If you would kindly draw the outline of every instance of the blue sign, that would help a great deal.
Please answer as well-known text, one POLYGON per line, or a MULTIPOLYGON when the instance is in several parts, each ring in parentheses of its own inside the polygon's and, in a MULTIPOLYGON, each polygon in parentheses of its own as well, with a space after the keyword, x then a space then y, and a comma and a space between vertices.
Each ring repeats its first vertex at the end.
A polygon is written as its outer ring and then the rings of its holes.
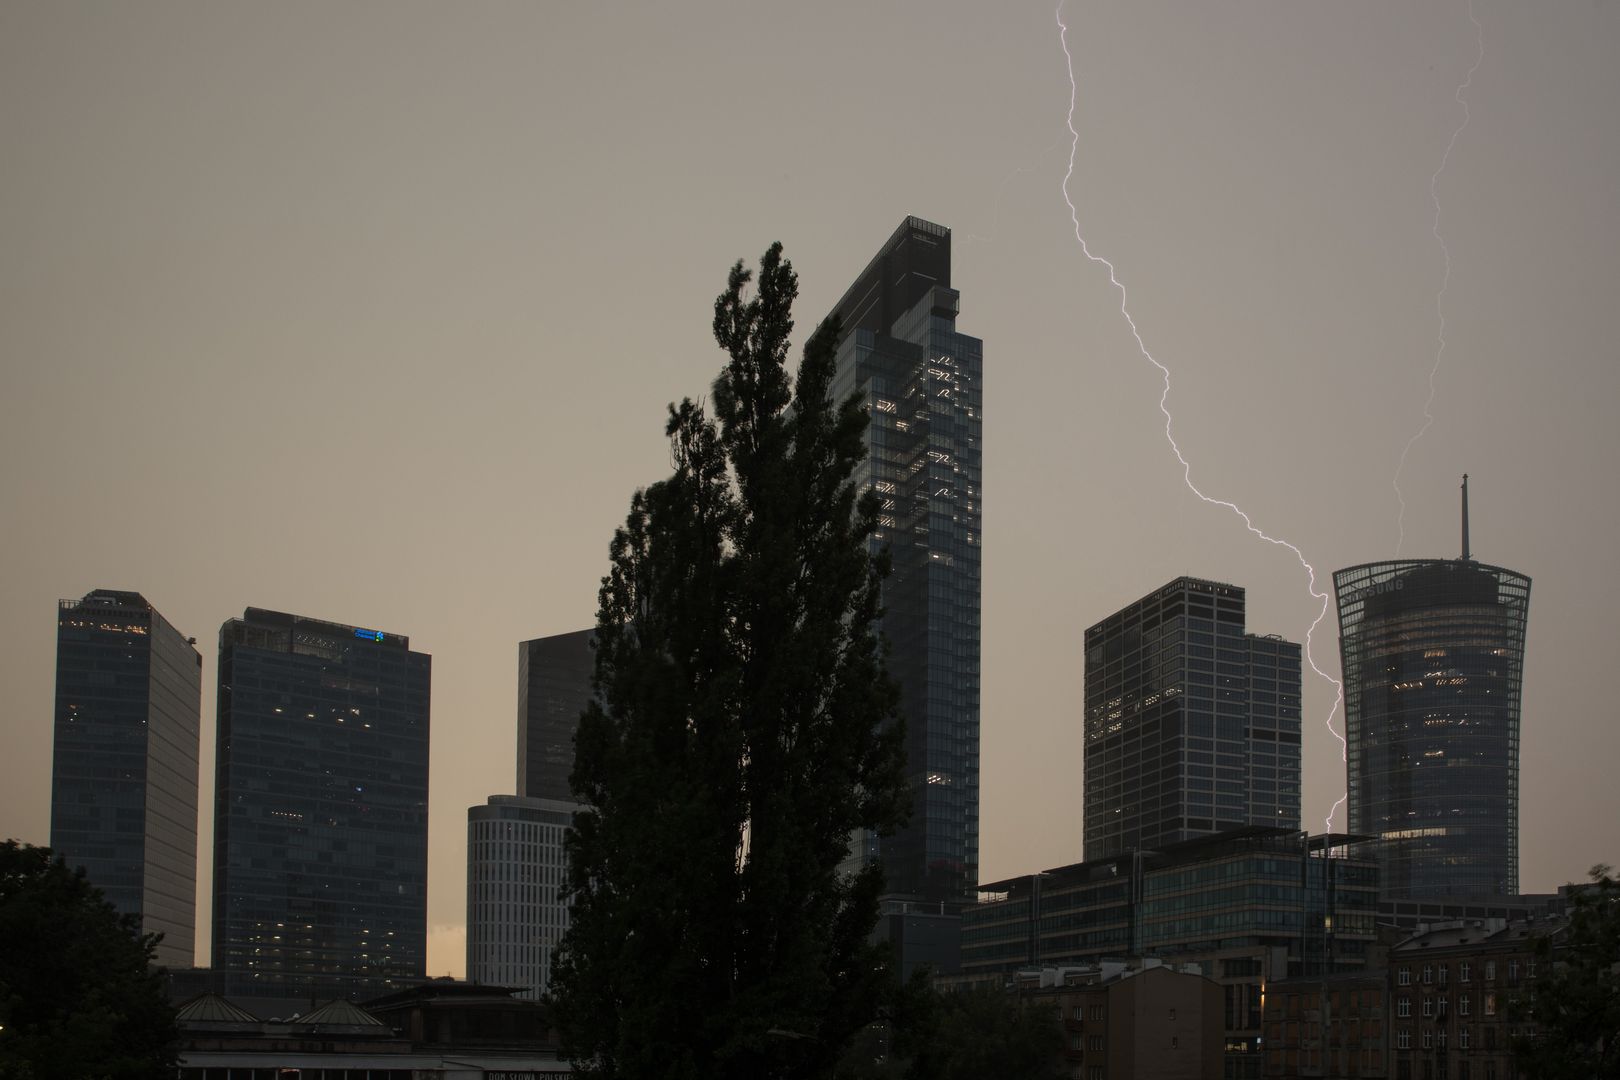
POLYGON ((354 636, 361 639, 370 641, 381 642, 385 640, 386 636, 383 632, 356 628, 354 631, 354 636))

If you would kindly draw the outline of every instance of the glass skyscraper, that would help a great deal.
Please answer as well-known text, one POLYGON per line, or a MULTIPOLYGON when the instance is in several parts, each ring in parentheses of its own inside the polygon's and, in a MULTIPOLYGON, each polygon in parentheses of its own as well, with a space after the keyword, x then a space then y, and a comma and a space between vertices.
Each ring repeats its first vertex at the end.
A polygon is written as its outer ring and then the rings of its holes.
POLYGON ((201 655, 140 593, 100 589, 78 600, 63 600, 59 604, 50 844, 55 853, 80 868, 121 913, 139 915, 144 932, 164 934, 155 952, 159 965, 191 967, 194 953, 201 655))
POLYGON ((842 328, 833 394, 836 401, 859 392, 869 411, 868 450, 856 481, 882 499, 879 531, 872 543, 891 552, 892 574, 885 584, 883 630, 890 644, 889 671, 900 687, 906 734, 907 776, 914 798, 911 822, 891 838, 858 837, 853 860, 882 859, 889 893, 954 905, 971 901, 977 884, 979 819, 980 594, 982 387, 982 342, 955 329, 960 297, 950 284, 951 232, 936 224, 908 216, 835 306, 842 328))
POLYGON ((574 759, 574 736, 582 712, 591 699, 594 664, 594 628, 520 642, 519 649, 518 704, 517 791, 520 796, 566 801, 572 801, 569 779, 574 759))
POLYGON ((1085 634, 1084 853, 1087 860, 1110 858, 1134 850, 1145 850, 1249 825, 1299 829, 1301 798, 1301 646, 1273 635, 1246 634, 1246 591, 1236 586, 1182 576, 1088 629, 1085 634))
POLYGON ((407 637, 249 607, 243 618, 226 621, 220 633, 212 962, 226 996, 291 1001, 377 995, 396 990, 424 976, 426 936, 430 656, 410 650, 407 637))
POLYGON ((1350 832, 1376 838, 1384 897, 1397 900, 1510 895, 1518 893, 1518 763, 1521 687, 1530 580, 1519 572, 1473 562, 1466 554, 1460 559, 1398 559, 1353 566, 1335 573, 1348 747, 1348 807, 1350 832))

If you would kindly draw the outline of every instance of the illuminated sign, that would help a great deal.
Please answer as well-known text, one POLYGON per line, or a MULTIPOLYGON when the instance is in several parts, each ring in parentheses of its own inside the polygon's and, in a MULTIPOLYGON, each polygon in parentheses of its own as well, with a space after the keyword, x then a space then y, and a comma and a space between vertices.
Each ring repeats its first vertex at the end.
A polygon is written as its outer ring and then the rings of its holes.
POLYGON ((378 642, 384 641, 386 636, 383 632, 357 628, 354 631, 354 636, 359 639, 378 642))

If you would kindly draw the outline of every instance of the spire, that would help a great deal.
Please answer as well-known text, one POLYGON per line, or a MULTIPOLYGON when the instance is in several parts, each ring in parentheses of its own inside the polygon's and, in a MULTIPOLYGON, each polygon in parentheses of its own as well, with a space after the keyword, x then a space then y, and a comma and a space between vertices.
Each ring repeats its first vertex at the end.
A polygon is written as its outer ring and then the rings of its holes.
POLYGON ((1469 531, 1468 486, 1468 474, 1463 474, 1461 489, 1462 495, 1461 512, 1461 520, 1462 560, 1467 561, 1471 559, 1469 531))

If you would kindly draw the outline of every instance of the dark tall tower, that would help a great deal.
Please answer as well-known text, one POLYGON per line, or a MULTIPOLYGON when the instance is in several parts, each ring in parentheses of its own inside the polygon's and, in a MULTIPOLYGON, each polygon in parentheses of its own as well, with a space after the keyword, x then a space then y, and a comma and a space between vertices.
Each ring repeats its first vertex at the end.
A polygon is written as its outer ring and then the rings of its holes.
POLYGON ((846 292, 834 312, 843 322, 833 396, 861 393, 870 414, 868 454, 857 481, 878 494, 883 503, 875 547, 889 547, 894 571, 885 586, 883 629, 892 647, 888 667, 901 688, 908 772, 915 805, 909 825, 884 841, 861 836, 851 857, 858 861, 882 858, 890 892, 953 904, 972 900, 978 871, 981 474, 982 402, 982 341, 956 332, 959 295, 950 285, 951 231, 941 226, 908 216, 846 292))
POLYGON ((226 621, 220 634, 212 960, 227 996, 288 1001, 387 993, 422 977, 425 965, 429 736, 431 656, 411 651, 402 636, 249 607, 243 618, 226 621))
POLYGON ((1383 895, 1396 900, 1518 894, 1518 762, 1521 688, 1530 578, 1511 570, 1477 563, 1468 557, 1464 512, 1464 557, 1457 559, 1398 559, 1350 567, 1334 574, 1340 625, 1348 750, 1349 831, 1377 837, 1383 895))
POLYGON ((1149 850, 1206 834, 1253 825, 1299 829, 1301 799, 1301 648, 1296 642, 1245 633, 1246 591, 1236 586, 1182 576, 1088 629, 1085 637, 1084 854, 1088 861, 1136 850, 1149 850))
POLYGON ((574 758, 574 736, 581 714, 591 698, 594 657, 594 628, 520 642, 519 646, 517 791, 520 796, 572 802, 569 780, 574 758))
POLYGON ((164 934, 155 957, 160 964, 176 967, 192 966, 195 925, 196 843, 201 655, 138 593, 99 589, 80 600, 62 600, 59 607, 50 847, 72 866, 81 867, 121 913, 139 915, 144 931, 164 934))

